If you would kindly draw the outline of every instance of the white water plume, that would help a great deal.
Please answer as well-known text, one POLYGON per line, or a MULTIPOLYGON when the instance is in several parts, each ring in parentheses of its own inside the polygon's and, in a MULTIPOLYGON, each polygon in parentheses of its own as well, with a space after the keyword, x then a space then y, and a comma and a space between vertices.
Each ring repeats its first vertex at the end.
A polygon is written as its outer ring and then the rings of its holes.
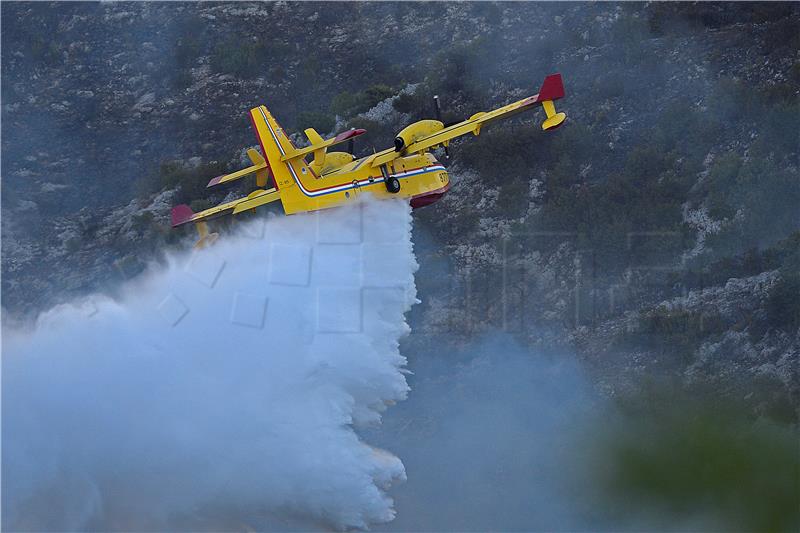
POLYGON ((118 301, 98 296, 76 303, 59 306, 40 316, 32 332, 4 327, 2 383, 3 527, 7 530, 285 529, 314 527, 361 528, 394 518, 393 503, 385 491, 392 482, 406 478, 400 459, 361 441, 353 427, 375 423, 386 405, 404 398, 408 390, 397 340, 409 330, 403 315, 415 301, 410 209, 407 203, 383 201, 311 214, 251 220, 207 249, 173 256, 166 267, 153 267, 150 273, 129 283, 118 301))

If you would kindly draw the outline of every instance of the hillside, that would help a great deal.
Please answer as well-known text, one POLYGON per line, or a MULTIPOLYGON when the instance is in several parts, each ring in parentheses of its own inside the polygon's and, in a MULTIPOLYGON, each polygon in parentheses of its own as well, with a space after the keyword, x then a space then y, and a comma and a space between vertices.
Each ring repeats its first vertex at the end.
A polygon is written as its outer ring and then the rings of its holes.
POLYGON ((120 281, 137 275, 171 246, 185 245, 191 235, 169 229, 169 207, 192 200, 196 209, 245 192, 248 183, 203 198, 207 178, 242 165, 242 149, 256 144, 246 117, 248 108, 264 102, 288 130, 364 127, 369 133, 356 147, 362 154, 391 145, 393 134, 412 121, 432 116, 431 96, 439 94, 448 118, 458 118, 535 92, 546 73, 561 72, 565 79, 567 123, 557 132, 542 134, 538 118, 525 115, 454 144, 449 163, 454 188, 441 202, 415 213, 415 250, 421 265, 417 282, 423 304, 413 310, 408 351, 413 354, 432 339, 457 345, 494 330, 508 331, 530 346, 579 353, 609 396, 641 389, 643 377, 704 391, 710 388, 744 402, 751 412, 798 421, 800 349, 800 163, 799 159, 800 9, 796 4, 617 4, 439 3, 107 4, 2 2, 2 305, 6 319, 28 320, 45 308, 96 289, 113 293, 120 281))

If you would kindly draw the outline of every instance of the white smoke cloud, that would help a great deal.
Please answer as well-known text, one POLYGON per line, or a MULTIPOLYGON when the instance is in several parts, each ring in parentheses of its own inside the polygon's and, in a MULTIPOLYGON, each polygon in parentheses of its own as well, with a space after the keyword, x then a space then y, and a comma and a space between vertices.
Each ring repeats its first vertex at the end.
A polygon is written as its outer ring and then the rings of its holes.
POLYGON ((283 529, 317 527, 360 528, 394 519, 393 503, 385 491, 393 482, 406 479, 400 459, 361 441, 353 428, 377 422, 385 405, 404 398, 408 390, 397 342, 408 330, 403 315, 415 301, 410 207, 404 202, 381 202, 305 215, 252 220, 204 251, 174 256, 166 266, 130 283, 118 301, 96 296, 83 302, 60 306, 42 315, 33 331, 3 330, 3 527, 7 530, 128 529, 283 529))
POLYGON ((593 389, 590 379, 578 361, 566 354, 546 354, 524 347, 507 334, 497 333, 474 339, 461 349, 447 344, 447 339, 431 338, 417 349, 406 347, 414 374, 409 380, 414 393, 389 413, 381 427, 368 431, 367 438, 398 453, 407 468, 408 482, 394 490, 398 515, 395 521, 375 528, 379 531, 578 531, 619 529, 620 522, 609 522, 608 511, 598 503, 593 452, 597 446, 597 429, 615 420, 615 412, 593 389), (427 345, 437 345, 435 354, 423 347, 427 345))

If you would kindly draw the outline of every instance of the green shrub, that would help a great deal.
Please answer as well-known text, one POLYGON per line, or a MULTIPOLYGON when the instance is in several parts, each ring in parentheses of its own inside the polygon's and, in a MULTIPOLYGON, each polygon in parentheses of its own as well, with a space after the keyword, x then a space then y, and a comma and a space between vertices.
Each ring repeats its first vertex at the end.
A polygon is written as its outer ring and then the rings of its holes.
POLYGON ((499 205, 503 205, 504 215, 508 217, 523 215, 529 204, 529 184, 527 179, 506 179, 500 186, 498 201, 499 205))
POLYGON ((779 328, 791 333, 796 332, 800 326, 800 272, 794 271, 792 272, 784 272, 770 291, 766 304, 768 319, 771 326, 779 328))
POLYGON ((443 49, 434 59, 428 75, 428 84, 436 94, 451 94, 460 93, 470 108, 478 109, 484 106, 485 92, 489 85, 489 77, 484 74, 493 67, 495 59, 490 53, 490 47, 485 36, 465 44, 459 44, 443 49))
POLYGON ((62 48, 60 44, 53 40, 47 40, 41 36, 36 36, 31 40, 29 45, 31 54, 35 61, 43 63, 48 66, 53 66, 61 60, 62 48))
POLYGON ((731 204, 730 194, 735 185, 742 166, 742 159, 738 154, 728 153, 717 157, 708 174, 704 187, 709 214, 713 219, 723 219, 733 217, 736 211, 731 204))
POLYGON ((132 215, 132 228, 137 231, 141 232, 145 232, 150 229, 154 222, 154 214, 150 211, 144 211, 137 214, 132 215))
POLYGON ((180 68, 173 71, 172 83, 173 87, 180 90, 185 89, 192 85, 193 81, 192 75, 189 69, 184 68, 180 68))
POLYGON ((433 116, 432 102, 426 102, 426 99, 418 93, 410 94, 402 93, 393 102, 394 109, 400 113, 403 113, 415 115, 421 111, 426 105, 431 108, 430 116, 433 116))
POLYGON ((654 349, 665 353, 676 354, 684 358, 683 364, 688 364, 695 350, 705 341, 725 331, 727 326, 718 313, 689 310, 680 308, 674 309, 659 306, 641 314, 635 331, 625 334, 622 340, 647 349, 654 349))
POLYGON ((681 157, 692 157, 702 160, 722 133, 727 130, 717 117, 717 113, 701 111, 687 102, 680 100, 666 105, 650 135, 650 145, 665 152, 678 151, 681 157))
POLYGON ((219 73, 232 74, 242 78, 254 78, 265 71, 265 64, 266 48, 261 42, 243 41, 228 41, 217 45, 213 50, 210 61, 212 70, 219 73))
POLYGON ((339 116, 348 117, 359 112, 354 112, 354 110, 363 108, 363 95, 360 93, 351 93, 346 91, 336 95, 332 100, 330 106, 331 112, 339 116))
POLYGON ((192 210, 196 213, 210 208, 213 204, 209 200, 205 199, 196 199, 191 201, 189 205, 192 210))
POLYGON ((202 50, 202 45, 200 40, 196 35, 188 34, 179 39, 176 44, 174 50, 176 65, 178 69, 185 69, 191 67, 200 55, 202 50))
POLYGON ((647 145, 635 147, 629 152, 625 162, 624 171, 625 175, 637 178, 642 181, 653 180, 653 176, 659 176, 672 168, 676 158, 674 154, 670 153, 666 153, 652 146, 647 145))
POLYGON ((373 149, 380 150, 392 146, 395 133, 394 125, 384 124, 360 117, 356 117, 347 123, 347 128, 365 129, 368 133, 355 139, 355 146, 357 154, 365 155, 369 153, 373 153, 373 149))
POLYGON ((328 114, 310 111, 301 111, 297 117, 297 121, 298 129, 302 129, 313 128, 323 135, 330 132, 335 128, 336 122, 335 117, 328 114))
POLYGON ((797 531, 800 526, 800 483, 800 456, 797 451, 798 434, 795 426, 764 420, 755 423, 743 413, 741 402, 712 397, 699 400, 687 399, 688 394, 677 390, 654 398, 644 395, 628 398, 638 412, 624 417, 624 427, 608 426, 594 428, 592 435, 597 453, 590 456, 594 465, 601 464, 598 490, 608 508, 647 517, 648 523, 653 530, 673 529, 677 516, 682 522, 703 523, 702 530, 781 531, 797 531))
POLYGON ((540 134, 533 127, 523 127, 508 125, 501 127, 488 127, 481 131, 480 135, 476 138, 467 137, 461 142, 470 144, 467 149, 457 151, 458 158, 463 162, 488 178, 503 176, 504 182, 507 178, 524 177, 529 177, 536 165, 537 153, 542 150, 541 143, 537 143, 540 134), (502 162, 502 172, 498 172, 498 162, 502 162))
POLYGON ((369 87, 363 91, 357 93, 343 92, 335 96, 332 101, 330 106, 330 110, 333 114, 345 117, 350 117, 367 111, 381 101, 394 95, 394 92, 389 86, 378 84, 369 87))
POLYGON ((377 84, 369 87, 364 91, 368 103, 370 108, 372 107, 381 101, 394 95, 394 92, 391 87, 381 84, 377 84))
POLYGON ((710 205, 726 205, 730 211, 742 214, 735 218, 733 223, 726 226, 718 233, 708 236, 707 243, 717 256, 734 255, 752 247, 762 248, 774 244, 797 229, 800 219, 797 207, 800 203, 800 175, 793 169, 782 166, 767 158, 752 158, 743 164, 721 162, 710 175, 707 195, 710 205))
POLYGON ((800 231, 795 231, 790 236, 774 245, 762 250, 757 247, 752 247, 743 253, 725 257, 711 261, 698 260, 696 265, 674 275, 672 283, 679 283, 686 288, 696 288, 723 284, 732 278, 741 278, 753 276, 765 271, 780 269, 786 272, 800 272, 800 231))
POLYGON ((167 189, 178 188, 178 202, 187 203, 204 197, 208 194, 207 183, 211 178, 225 173, 225 165, 215 162, 199 165, 195 167, 187 165, 180 161, 166 161, 161 164, 159 173, 160 181, 160 189, 167 189))

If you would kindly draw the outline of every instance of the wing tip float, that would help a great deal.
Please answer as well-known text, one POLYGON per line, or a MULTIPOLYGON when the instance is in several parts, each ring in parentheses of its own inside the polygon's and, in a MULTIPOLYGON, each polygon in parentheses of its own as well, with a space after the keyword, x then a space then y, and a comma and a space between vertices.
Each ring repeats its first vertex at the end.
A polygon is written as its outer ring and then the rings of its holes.
POLYGON ((556 73, 546 77, 536 97, 536 101, 541 103, 547 117, 542 125, 542 129, 547 131, 556 129, 562 125, 566 118, 566 114, 562 112, 556 113, 553 101, 559 99, 563 98, 565 94, 562 77, 560 73, 556 73))
POLYGON ((206 221, 201 217, 196 217, 192 209, 187 204, 181 204, 174 207, 171 211, 172 227, 177 227, 197 219, 197 221, 195 225, 199 235, 199 239, 194 246, 195 249, 201 249, 211 245, 216 241, 219 236, 216 232, 210 234, 206 221))

